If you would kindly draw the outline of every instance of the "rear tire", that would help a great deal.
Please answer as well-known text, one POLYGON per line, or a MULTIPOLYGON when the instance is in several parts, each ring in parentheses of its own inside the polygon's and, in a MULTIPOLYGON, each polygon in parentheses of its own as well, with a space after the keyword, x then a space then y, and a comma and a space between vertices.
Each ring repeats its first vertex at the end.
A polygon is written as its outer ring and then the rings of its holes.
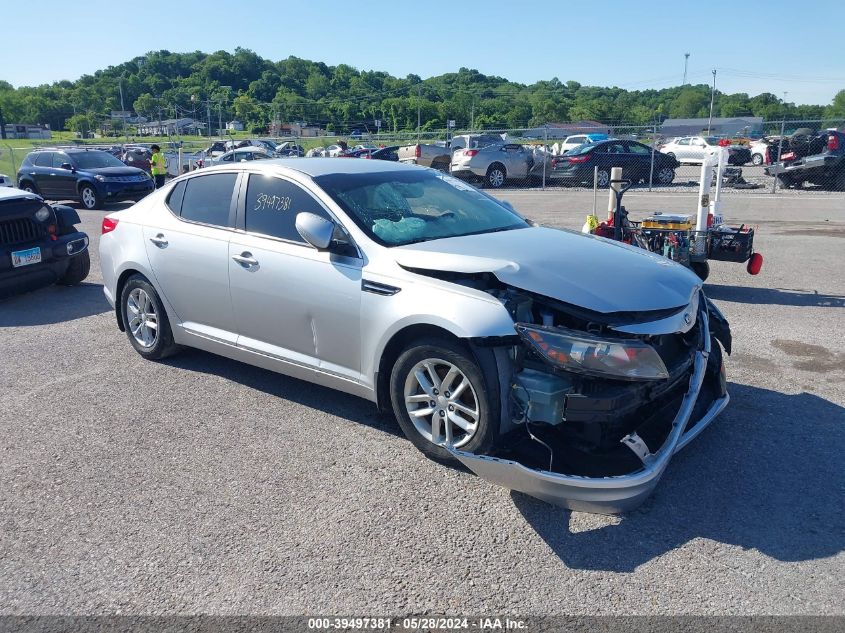
POLYGON ((28 193, 32 193, 36 195, 40 195, 36 187, 32 182, 28 181, 22 181, 20 188, 28 193))
POLYGON ((428 457, 441 462, 453 462, 452 454, 443 446, 449 444, 458 450, 476 453, 486 453, 495 441, 498 417, 495 413, 497 398, 491 397, 481 369, 472 354, 459 343, 445 339, 433 338, 414 342, 399 356, 391 371, 390 390, 392 408, 401 429, 411 442, 428 457))
POLYGON ((610 186, 611 175, 609 171, 605 169, 599 169, 596 176, 597 188, 606 188, 610 186))
POLYGON ((490 187, 496 189, 503 187, 505 183, 507 175, 506 168, 500 163, 493 163, 488 169, 485 178, 485 183, 490 187))
POLYGON ((88 275, 90 271, 90 256, 88 250, 84 250, 81 254, 71 257, 66 271, 62 277, 56 282, 60 285, 71 286, 77 285, 83 281, 88 275))
POLYGON ((141 274, 135 274, 127 280, 120 294, 121 318, 130 343, 141 356, 149 360, 159 360, 175 354, 180 348, 174 343, 172 332, 166 312, 159 296, 153 286, 141 274))
POLYGON ((665 185, 669 185, 674 181, 675 175, 675 170, 669 167, 663 167, 658 170, 657 176, 657 180, 658 184, 665 185))
POLYGON ((763 164, 764 160, 763 156, 760 154, 755 153, 752 157, 751 161, 753 165, 758 166, 763 164))

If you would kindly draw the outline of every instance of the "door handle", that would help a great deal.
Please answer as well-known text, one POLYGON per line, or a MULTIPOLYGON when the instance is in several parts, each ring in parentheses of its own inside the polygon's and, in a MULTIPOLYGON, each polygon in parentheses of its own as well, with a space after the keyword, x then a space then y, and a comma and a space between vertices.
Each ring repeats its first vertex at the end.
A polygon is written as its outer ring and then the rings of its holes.
POLYGON ((163 234, 159 233, 154 237, 149 238, 149 241, 158 247, 162 249, 166 248, 169 243, 165 238, 163 234))
POLYGON ((239 255, 233 255, 232 259, 246 268, 256 266, 260 263, 255 259, 253 258, 251 253, 245 251, 239 255))

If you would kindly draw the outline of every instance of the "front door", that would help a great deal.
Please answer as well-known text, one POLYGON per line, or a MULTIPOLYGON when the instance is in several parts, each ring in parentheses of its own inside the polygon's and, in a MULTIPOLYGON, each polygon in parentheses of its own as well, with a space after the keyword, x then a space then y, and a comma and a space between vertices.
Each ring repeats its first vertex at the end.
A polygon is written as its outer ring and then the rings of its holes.
POLYGON ((236 326, 229 290, 229 242, 234 224, 234 193, 238 175, 234 173, 215 173, 193 177, 177 184, 165 201, 173 214, 157 214, 157 220, 145 225, 143 231, 145 245, 153 273, 164 296, 175 312, 181 327, 192 333, 234 345, 237 338, 236 326))
POLYGON ((253 173, 243 188, 239 230, 229 243, 229 272, 232 302, 239 333, 238 346, 291 362, 356 380, 360 379, 360 316, 362 261, 357 257, 318 251, 303 240, 295 229, 295 216, 302 211, 331 218, 326 209, 302 186, 286 179, 253 173))

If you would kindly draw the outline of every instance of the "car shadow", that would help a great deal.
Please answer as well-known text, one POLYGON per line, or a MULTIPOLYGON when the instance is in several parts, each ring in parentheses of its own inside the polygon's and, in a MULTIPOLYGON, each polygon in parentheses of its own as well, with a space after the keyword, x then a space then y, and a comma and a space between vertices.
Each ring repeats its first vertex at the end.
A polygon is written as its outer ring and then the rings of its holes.
POLYGON ((826 294, 813 290, 765 288, 712 284, 705 284, 704 288, 707 296, 712 299, 739 303, 777 305, 804 307, 845 307, 845 296, 826 294))
POLYGON ((6 298, 0 300, 0 327, 23 327, 62 323, 107 312, 111 309, 103 293, 102 284, 83 283, 76 286, 50 286, 6 298))
POLYGON ((358 397, 241 362, 196 349, 185 349, 182 353, 160 362, 181 369, 195 372, 215 375, 276 397, 294 402, 331 415, 342 417, 353 422, 364 424, 395 436, 402 436, 401 431, 392 416, 380 412, 374 403, 358 397))
POLYGON ((704 434, 674 458, 652 497, 640 508, 596 529, 572 532, 569 528, 571 512, 512 491, 512 501, 530 525, 569 568, 627 573, 693 540, 705 539, 758 551, 779 561, 794 562, 835 556, 845 548, 845 482, 842 467, 845 408, 810 393, 788 394, 734 383, 729 386, 733 402, 704 434))

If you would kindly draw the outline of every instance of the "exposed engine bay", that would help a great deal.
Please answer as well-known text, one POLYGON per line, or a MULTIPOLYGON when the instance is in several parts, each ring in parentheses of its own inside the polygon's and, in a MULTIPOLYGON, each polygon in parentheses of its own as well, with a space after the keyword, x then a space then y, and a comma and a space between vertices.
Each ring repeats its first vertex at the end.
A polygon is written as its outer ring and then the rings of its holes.
MULTIPOLYGON (((503 284, 490 273, 465 274, 425 271, 427 275, 482 290, 499 299, 513 318, 517 335, 505 339, 475 341, 479 345, 500 347, 508 361, 506 401, 503 405, 502 437, 494 456, 516 462, 528 468, 583 477, 613 477, 635 472, 668 440, 676 415, 690 387, 697 352, 705 347, 701 321, 696 313, 699 302, 698 292, 691 304, 663 310, 602 314, 503 284), (655 322, 663 327, 650 328, 655 322)), ((701 308, 709 314, 708 338, 712 337, 700 394, 689 425, 700 418, 714 400, 727 395, 720 344, 730 353, 731 341, 728 323, 717 309, 704 297, 701 308)))

